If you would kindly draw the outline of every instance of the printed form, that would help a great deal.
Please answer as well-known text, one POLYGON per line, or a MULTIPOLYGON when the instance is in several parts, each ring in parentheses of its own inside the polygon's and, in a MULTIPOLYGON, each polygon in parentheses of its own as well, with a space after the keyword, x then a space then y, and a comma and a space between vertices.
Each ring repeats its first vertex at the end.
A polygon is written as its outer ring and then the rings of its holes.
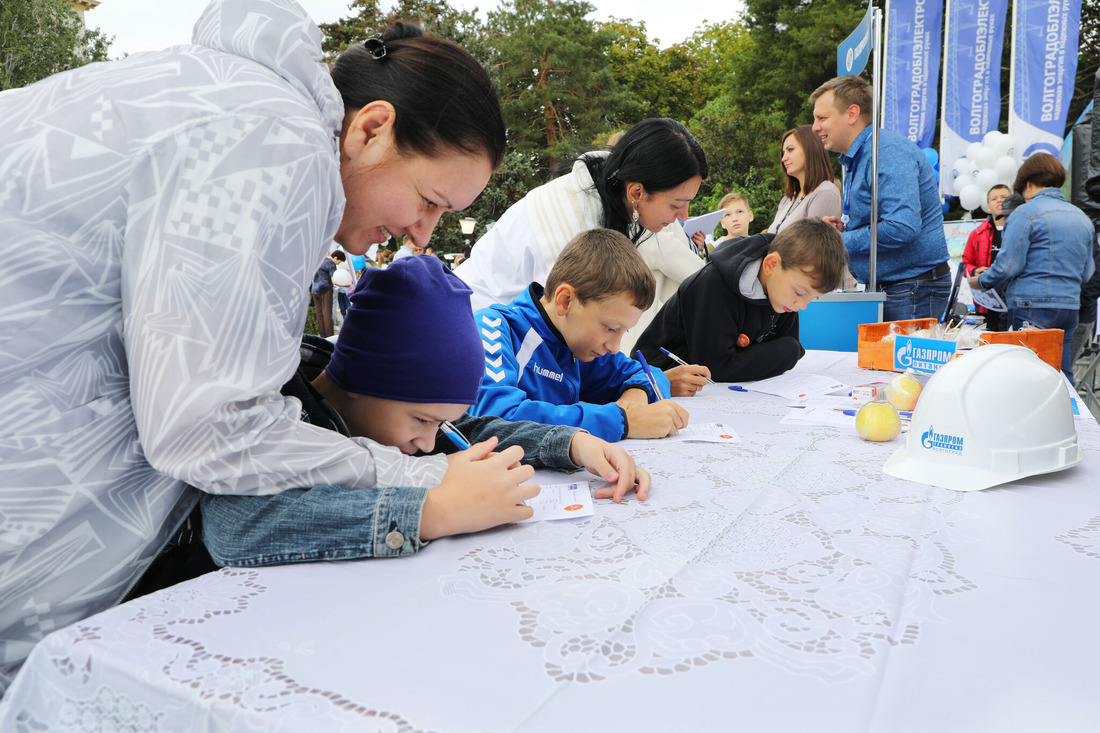
POLYGON ((539 495, 523 502, 534 509, 534 514, 520 523, 589 516, 594 514, 594 505, 588 481, 562 484, 541 484, 539 495))

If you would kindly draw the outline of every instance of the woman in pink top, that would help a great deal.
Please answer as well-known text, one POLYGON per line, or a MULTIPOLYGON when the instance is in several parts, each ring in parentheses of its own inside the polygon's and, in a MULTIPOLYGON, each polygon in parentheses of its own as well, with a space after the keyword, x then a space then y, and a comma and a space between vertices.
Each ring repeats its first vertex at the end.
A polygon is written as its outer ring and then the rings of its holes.
POLYGON ((786 173, 785 194, 778 207, 776 215, 767 232, 778 233, 795 221, 807 218, 819 218, 827 216, 840 216, 842 212, 842 199, 834 178, 828 154, 821 141, 807 124, 788 131, 784 136, 781 148, 781 162, 786 173))

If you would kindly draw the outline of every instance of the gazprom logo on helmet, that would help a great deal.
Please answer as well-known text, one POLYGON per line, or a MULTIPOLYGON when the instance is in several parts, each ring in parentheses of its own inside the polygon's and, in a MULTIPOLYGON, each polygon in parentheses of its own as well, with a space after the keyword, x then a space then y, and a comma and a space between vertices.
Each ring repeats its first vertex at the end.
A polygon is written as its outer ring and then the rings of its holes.
POLYGON ((921 435, 921 444, 926 449, 956 455, 961 455, 964 444, 964 440, 963 436, 946 433, 939 433, 935 431, 934 426, 930 425, 926 431, 921 435))

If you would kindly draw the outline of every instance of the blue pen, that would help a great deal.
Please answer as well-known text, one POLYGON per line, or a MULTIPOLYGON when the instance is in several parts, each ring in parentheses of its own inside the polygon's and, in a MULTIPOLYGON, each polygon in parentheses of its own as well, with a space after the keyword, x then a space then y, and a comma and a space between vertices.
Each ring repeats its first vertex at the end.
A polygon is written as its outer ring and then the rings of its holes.
POLYGON ((448 421, 443 421, 440 425, 440 429, 449 440, 457 447, 461 450, 466 450, 471 447, 470 443, 453 424, 448 421))
POLYGON ((745 388, 741 386, 737 385, 731 385, 728 389, 740 392, 747 392, 749 391, 745 388))
MULTIPOLYGON (((898 411, 899 417, 911 420, 912 416, 912 412, 902 411, 898 411)), ((856 416, 859 410, 851 409, 846 409, 841 412, 845 415, 850 416, 856 416)))
MULTIPOLYGON (((682 366, 690 366, 689 364, 679 357, 663 347, 659 347, 659 350, 665 354, 670 358, 682 366)), ((712 385, 716 383, 708 377, 707 380, 708 383, 712 385)))
POLYGON ((636 354, 646 376, 651 385, 658 400, 664 400, 650 367, 639 349, 636 354))

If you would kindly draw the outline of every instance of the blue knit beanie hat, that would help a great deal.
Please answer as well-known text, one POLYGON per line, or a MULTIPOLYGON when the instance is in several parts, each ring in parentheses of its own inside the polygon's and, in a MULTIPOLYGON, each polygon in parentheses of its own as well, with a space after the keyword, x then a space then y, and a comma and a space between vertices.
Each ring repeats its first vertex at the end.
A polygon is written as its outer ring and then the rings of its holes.
POLYGON ((485 368, 483 346, 473 318, 470 300, 471 289, 435 257, 422 255, 403 258, 383 269, 368 268, 351 294, 349 307, 326 371, 333 381, 347 392, 400 401, 420 403, 475 404, 485 368))

